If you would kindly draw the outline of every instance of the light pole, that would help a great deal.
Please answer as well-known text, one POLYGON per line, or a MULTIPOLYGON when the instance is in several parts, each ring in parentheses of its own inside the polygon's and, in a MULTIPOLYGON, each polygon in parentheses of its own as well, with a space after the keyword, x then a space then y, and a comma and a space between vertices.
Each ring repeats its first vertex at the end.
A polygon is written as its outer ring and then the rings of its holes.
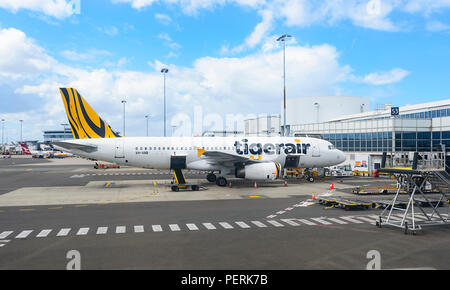
POLYGON ((149 115, 147 115, 145 116, 146 120, 146 135, 148 138, 148 121, 149 117, 152 117, 149 115))
POLYGON ((174 131, 177 126, 175 125, 170 126, 172 127, 171 137, 172 136, 173 138, 174 131))
POLYGON ((127 103, 126 100, 122 100, 121 103, 123 103, 123 136, 125 136, 125 104, 127 103))
POLYGON ((1 119, 2 125, 2 154, 4 151, 4 125, 5 119, 1 119))
POLYGON ((166 137, 166 73, 170 72, 169 71, 167 68, 163 68, 162 70, 161 68, 161 73, 163 73, 164 77, 164 137, 166 137))
POLYGON ((22 142, 23 141, 22 134, 23 130, 22 132, 23 126, 23 120, 19 120, 20 124, 20 141, 22 142))
POLYGON ((278 38, 277 41, 279 41, 283 42, 283 80, 284 84, 283 99, 284 119, 283 128, 283 135, 285 136, 287 135, 286 124, 286 79, 285 74, 286 76, 285 63, 285 39, 289 37, 291 37, 292 36, 288 34, 284 34, 278 38))

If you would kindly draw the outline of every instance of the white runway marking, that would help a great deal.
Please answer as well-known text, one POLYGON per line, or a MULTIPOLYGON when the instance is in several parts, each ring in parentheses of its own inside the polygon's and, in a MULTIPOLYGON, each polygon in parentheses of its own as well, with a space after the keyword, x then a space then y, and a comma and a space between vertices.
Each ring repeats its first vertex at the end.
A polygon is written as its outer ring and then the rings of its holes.
POLYGON ((69 233, 71 229, 69 228, 64 228, 60 230, 57 234, 57 236, 67 236, 69 233))
POLYGON ((98 227, 96 234, 106 234, 108 229, 108 227, 98 227))
POLYGON ((12 231, 5 231, 0 234, 0 239, 4 239, 10 235, 10 234, 14 232, 12 231))
POLYGON ((80 228, 76 235, 87 235, 88 231, 89 233, 89 228, 80 228))
POLYGON ((179 226, 177 225, 179 224, 169 224, 169 227, 171 231, 179 231, 181 230, 179 226))
POLYGON ((348 224, 347 222, 340 220, 336 218, 328 218, 328 220, 329 220, 336 223, 341 224, 348 224))
POLYGON ((354 219, 353 217, 351 217, 343 216, 338 218, 348 221, 352 223, 356 223, 359 224, 363 223, 362 221, 354 219))
POLYGON ((366 221, 367 222, 371 224, 375 224, 377 222, 375 221, 377 220, 373 219, 367 217, 357 216, 358 217, 354 217, 360 220, 366 221))
POLYGON ((280 220, 292 226, 299 226, 301 225, 295 222, 291 219, 282 219, 280 220))
POLYGON ((191 223, 185 225, 187 226, 189 230, 194 231, 199 230, 197 226, 195 224, 191 223))
POLYGON ((265 222, 267 222, 275 226, 276 227, 284 227, 284 225, 281 225, 283 224, 276 222, 278 221, 272 220, 268 220, 265 222))
POLYGON ((52 230, 53 229, 44 229, 46 230, 42 230, 36 237, 47 237, 50 233, 52 230))
POLYGON ((232 227, 229 223, 225 222, 221 222, 219 223, 223 228, 228 229, 233 229, 233 225, 232 227))
POLYGON ((124 226, 117 226, 116 229, 116 233, 118 234, 122 234, 126 232, 126 227, 124 226))
POLYGON ((308 220, 304 219, 296 219, 299 221, 307 225, 317 225, 317 224, 308 220))
POLYGON ((217 228, 212 224, 210 223, 203 223, 203 224, 205 227, 206 228, 209 230, 213 230, 217 228))
POLYGON ((325 219, 323 218, 311 218, 311 220, 312 220, 325 225, 330 225, 333 223, 328 222, 322 219, 325 219))
POLYGON ((15 237, 16 238, 20 239, 25 238, 32 232, 34 231, 32 230, 24 230, 15 237))
POLYGON ((152 225, 152 230, 155 232, 161 232, 163 231, 161 225, 152 225))
POLYGON ((259 221, 251 221, 252 223, 256 225, 256 226, 261 228, 264 227, 264 228, 268 226, 259 221))
POLYGON ((137 233, 143 233, 144 231, 144 226, 142 225, 138 225, 134 226, 134 232, 137 233))
POLYGON ((249 228, 251 227, 247 224, 241 221, 237 221, 239 222, 235 222, 239 227, 244 228, 249 228))

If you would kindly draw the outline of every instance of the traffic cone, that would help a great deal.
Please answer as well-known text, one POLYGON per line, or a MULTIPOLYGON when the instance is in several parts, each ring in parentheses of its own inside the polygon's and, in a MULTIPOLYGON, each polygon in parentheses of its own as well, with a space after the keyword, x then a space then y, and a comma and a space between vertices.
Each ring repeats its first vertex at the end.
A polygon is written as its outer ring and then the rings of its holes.
POLYGON ((254 188, 257 189, 258 188, 257 185, 256 180, 254 183, 254 188))
POLYGON ((229 188, 232 188, 232 184, 233 183, 229 182, 229 188))
POLYGON ((287 181, 284 181, 284 186, 287 187, 287 181))
POLYGON ((312 199, 315 200, 316 199, 315 194, 315 192, 312 192, 312 199))
POLYGON ((334 189, 334 184, 333 183, 331 184, 329 189, 332 190, 334 189))

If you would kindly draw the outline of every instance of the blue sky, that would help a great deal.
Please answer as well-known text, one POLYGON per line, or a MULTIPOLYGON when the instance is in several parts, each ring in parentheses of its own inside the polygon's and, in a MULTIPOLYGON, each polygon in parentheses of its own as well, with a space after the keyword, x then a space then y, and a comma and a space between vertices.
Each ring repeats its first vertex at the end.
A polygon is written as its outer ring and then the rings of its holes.
POLYGON ((145 135, 145 114, 152 114, 151 136, 162 135, 162 67, 170 67, 167 82, 168 111, 171 118, 183 112, 192 118, 196 107, 201 107, 204 114, 215 114, 223 117, 227 114, 278 114, 282 94, 282 70, 281 48, 275 40, 277 36, 287 32, 294 37, 288 42, 287 57, 287 81, 288 97, 319 95, 347 95, 369 97, 373 108, 377 103, 391 102, 397 106, 449 99, 450 0, 344 0, 340 1, 282 0, 81 0, 80 15, 75 12, 70 0, 1 0, 0 5, 0 82, 1 99, 0 117, 6 119, 8 139, 16 141, 18 137, 19 119, 24 119, 24 136, 29 139, 42 139, 42 129, 58 129, 66 119, 58 91, 58 86, 74 86, 112 127, 121 130, 121 99, 127 99, 127 136, 145 135))

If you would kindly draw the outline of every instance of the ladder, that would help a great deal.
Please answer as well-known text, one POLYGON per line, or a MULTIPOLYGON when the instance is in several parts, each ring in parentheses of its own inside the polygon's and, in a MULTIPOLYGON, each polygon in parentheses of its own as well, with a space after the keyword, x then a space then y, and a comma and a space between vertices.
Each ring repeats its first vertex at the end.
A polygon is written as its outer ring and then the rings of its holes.
POLYGON ((381 213, 377 222, 377 226, 388 225, 404 229, 405 234, 410 233, 414 234, 424 226, 442 225, 446 225, 450 224, 448 217, 449 213, 445 214, 440 212, 439 208, 445 202, 449 200, 450 176, 444 171, 436 171, 432 170, 428 171, 406 170, 385 169, 381 169, 380 172, 385 171, 393 174, 398 182, 397 191, 391 203, 381 213), (424 192, 424 188, 427 181, 431 184, 435 192, 439 196, 438 200, 433 200, 427 197, 424 192), (406 208, 401 208, 396 205, 401 191, 407 192, 409 196, 406 208), (431 212, 425 210, 424 206, 432 208, 431 212))

